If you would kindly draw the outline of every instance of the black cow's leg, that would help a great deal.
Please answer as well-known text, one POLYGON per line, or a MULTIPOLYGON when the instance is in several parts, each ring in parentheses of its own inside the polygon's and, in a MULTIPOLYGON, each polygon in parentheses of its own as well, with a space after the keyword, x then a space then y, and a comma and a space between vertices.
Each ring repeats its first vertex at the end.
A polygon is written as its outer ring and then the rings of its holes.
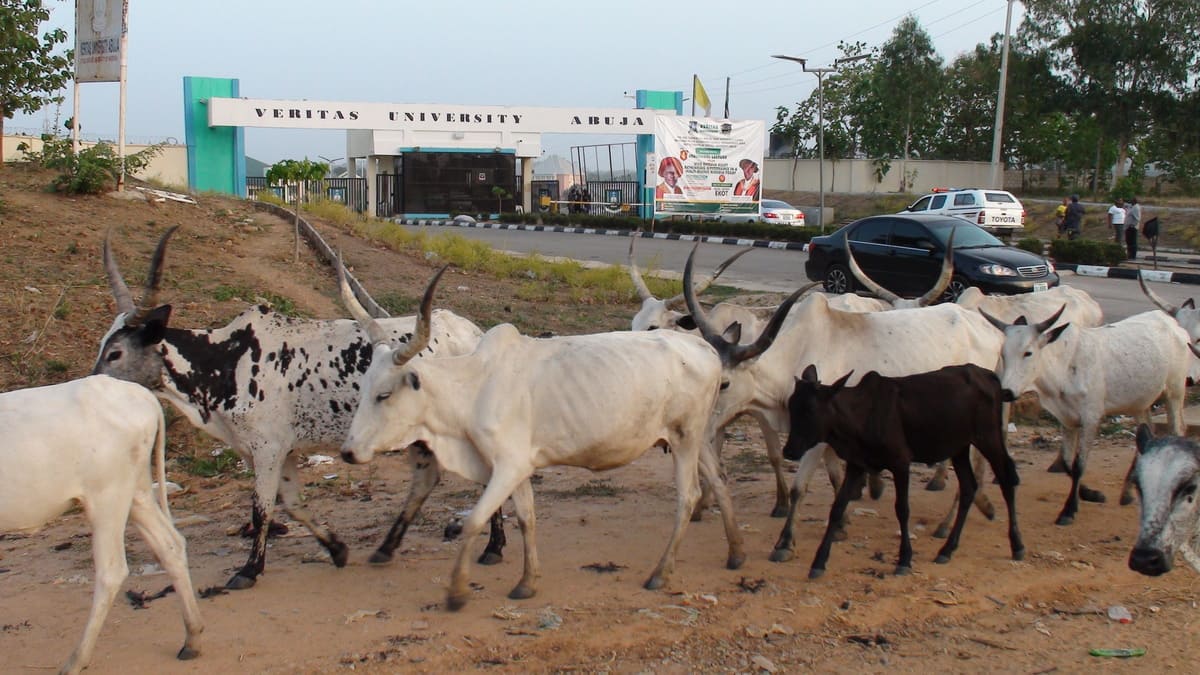
POLYGON ((906 575, 911 573, 913 551, 910 537, 909 526, 910 507, 909 502, 910 473, 909 464, 905 463, 892 467, 896 495, 895 506, 895 512, 900 528, 900 547, 898 560, 895 570, 895 575, 906 575))
POLYGON ((809 579, 816 579, 823 575, 830 552, 835 532, 844 515, 852 496, 862 489, 865 477, 865 471, 852 463, 847 463, 846 472, 846 478, 839 489, 832 506, 826 530, 809 571, 809 579))
POLYGON ((965 448, 959 453, 952 457, 953 466, 959 483, 959 496, 957 512, 954 523, 944 544, 934 561, 939 564, 948 563, 959 544, 959 539, 972 503, 978 484, 975 473, 970 460, 970 448, 965 448))
POLYGON ((477 561, 480 565, 494 565, 500 563, 503 559, 503 549, 507 542, 504 529, 502 509, 498 509, 490 518, 490 532, 487 546, 477 561))
POLYGON ((408 458, 413 474, 409 492, 399 515, 378 549, 370 556, 369 562, 375 564, 387 563, 391 560, 395 550, 400 544, 407 529, 414 519, 426 499, 440 480, 440 468, 433 453, 421 444, 408 447, 408 458))
POLYGON ((768 558, 773 562, 784 562, 789 561, 793 558, 795 553, 794 530, 795 519, 799 504, 803 497, 803 492, 797 485, 793 484, 789 497, 789 507, 786 515, 786 519, 773 550, 768 558))
POLYGON ((1005 470, 1003 475, 997 467, 992 469, 1000 478, 1001 490, 1006 503, 1009 525, 1009 532, 1010 546, 1013 560, 1023 560, 1025 556, 1025 549, 1018 526, 1015 499, 1015 490, 1019 480, 1015 464, 1006 449, 1004 455, 1005 470))
POLYGON ((255 585, 258 577, 265 569, 265 558, 266 546, 269 528, 263 525, 270 522, 274 504, 274 490, 272 490, 268 499, 261 499, 258 490, 252 496, 252 523, 257 532, 251 547, 250 557, 241 569, 226 583, 226 587, 232 590, 240 590, 247 589, 255 585))

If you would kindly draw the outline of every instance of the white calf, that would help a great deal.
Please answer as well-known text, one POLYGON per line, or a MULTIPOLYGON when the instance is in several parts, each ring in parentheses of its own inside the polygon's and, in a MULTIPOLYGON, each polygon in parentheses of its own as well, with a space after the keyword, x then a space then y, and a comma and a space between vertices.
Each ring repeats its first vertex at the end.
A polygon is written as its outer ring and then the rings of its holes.
POLYGON ((165 494, 164 449, 165 431, 162 410, 154 394, 140 386, 99 375, 65 383, 0 394, 0 426, 4 438, 0 445, 0 531, 34 530, 64 512, 75 502, 81 503, 92 529, 92 546, 96 577, 91 611, 82 639, 60 672, 77 673, 87 666, 106 616, 128 573, 124 538, 127 519, 133 524, 170 576, 183 605, 186 638, 177 658, 190 660, 199 654, 199 635, 204 630, 188 570, 184 540, 171 523, 165 494), (152 452, 157 463, 158 503, 154 499, 148 467, 152 452))

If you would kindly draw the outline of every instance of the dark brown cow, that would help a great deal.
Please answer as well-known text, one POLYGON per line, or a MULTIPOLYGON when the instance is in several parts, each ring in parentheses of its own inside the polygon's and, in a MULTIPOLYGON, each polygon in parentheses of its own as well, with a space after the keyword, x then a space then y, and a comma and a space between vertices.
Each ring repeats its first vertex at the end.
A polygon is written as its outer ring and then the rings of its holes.
POLYGON ((934 562, 947 563, 956 549, 965 519, 978 485, 970 466, 969 449, 973 444, 988 461, 999 481, 1008 511, 1010 541, 1013 560, 1023 560, 1025 551, 1017 525, 1014 496, 1019 481, 1014 463, 1005 446, 1001 409, 1001 390, 998 378, 989 370, 970 364, 946 367, 931 372, 901 377, 884 377, 871 370, 853 387, 844 387, 850 373, 828 386, 820 384, 816 368, 810 365, 803 371, 788 402, 791 430, 783 452, 788 460, 799 460, 810 447, 827 442, 847 464, 847 473, 831 508, 827 529, 810 569, 809 579, 823 575, 837 525, 842 521, 849 498, 859 490, 867 472, 889 470, 894 478, 896 495, 895 508, 902 535, 896 575, 911 573, 912 546, 909 537, 909 467, 914 461, 929 464, 951 459, 961 486, 956 523, 934 562))

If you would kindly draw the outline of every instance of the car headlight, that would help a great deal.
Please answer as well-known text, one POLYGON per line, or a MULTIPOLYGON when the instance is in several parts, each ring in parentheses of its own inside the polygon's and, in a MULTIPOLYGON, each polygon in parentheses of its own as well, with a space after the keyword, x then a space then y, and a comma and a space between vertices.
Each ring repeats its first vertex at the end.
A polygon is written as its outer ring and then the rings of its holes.
POLYGON ((1056 270, 1054 263, 1050 259, 1046 259, 1046 263, 1048 268, 1048 274, 1055 274, 1056 270))
POLYGON ((986 264, 979 267, 981 273, 993 276, 1016 276, 1016 271, 1009 267, 997 264, 986 264))

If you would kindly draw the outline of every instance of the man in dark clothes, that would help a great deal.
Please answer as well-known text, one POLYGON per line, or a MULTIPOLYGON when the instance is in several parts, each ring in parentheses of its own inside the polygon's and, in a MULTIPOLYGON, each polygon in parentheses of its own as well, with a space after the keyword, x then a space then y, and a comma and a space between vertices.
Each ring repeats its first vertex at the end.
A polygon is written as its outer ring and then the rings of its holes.
POLYGON ((1074 194, 1070 198, 1070 203, 1068 204, 1063 226, 1069 239, 1075 239, 1079 237, 1081 233, 1082 220, 1084 215, 1084 206, 1080 204, 1078 195, 1074 194))

